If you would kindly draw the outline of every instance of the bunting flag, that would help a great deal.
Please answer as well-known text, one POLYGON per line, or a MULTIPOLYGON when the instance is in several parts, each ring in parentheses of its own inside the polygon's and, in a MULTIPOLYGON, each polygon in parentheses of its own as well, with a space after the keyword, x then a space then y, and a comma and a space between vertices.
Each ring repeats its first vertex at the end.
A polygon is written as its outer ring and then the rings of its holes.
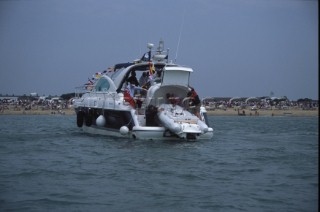
POLYGON ((108 67, 107 71, 109 72, 113 72, 114 71, 114 67, 108 67))
POLYGON ((99 79, 101 77, 102 73, 100 72, 96 72, 98 73, 95 73, 94 77, 95 79, 99 79))
POLYGON ((111 77, 112 75, 115 71, 115 67, 108 67, 107 72, 106 74, 111 77))
POLYGON ((84 85, 92 85, 94 82, 88 78, 88 82, 84 85))
POLYGON ((88 90, 92 90, 94 82, 90 79, 88 77, 88 82, 83 85, 85 85, 85 89, 88 90))

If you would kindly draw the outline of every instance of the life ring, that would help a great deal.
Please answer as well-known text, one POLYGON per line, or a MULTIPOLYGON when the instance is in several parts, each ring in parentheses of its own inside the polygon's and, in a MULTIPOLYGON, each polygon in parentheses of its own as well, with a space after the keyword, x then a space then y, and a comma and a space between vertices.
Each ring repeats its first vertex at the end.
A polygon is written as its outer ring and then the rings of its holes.
POLYGON ((83 126, 84 116, 84 112, 80 111, 77 113, 77 125, 78 127, 82 127, 83 126))
POLYGON ((90 114, 86 114, 85 119, 85 125, 89 127, 90 126, 92 125, 92 118, 90 114))

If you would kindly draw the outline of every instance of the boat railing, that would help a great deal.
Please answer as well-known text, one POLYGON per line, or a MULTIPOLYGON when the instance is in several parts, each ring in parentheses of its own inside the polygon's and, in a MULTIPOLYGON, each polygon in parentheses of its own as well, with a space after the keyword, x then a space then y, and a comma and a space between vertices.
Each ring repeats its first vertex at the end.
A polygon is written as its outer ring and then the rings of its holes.
POLYGON ((86 85, 82 85, 84 86, 79 86, 75 88, 75 98, 81 98, 81 96, 85 93, 89 93, 92 89, 93 87, 88 86, 86 85))

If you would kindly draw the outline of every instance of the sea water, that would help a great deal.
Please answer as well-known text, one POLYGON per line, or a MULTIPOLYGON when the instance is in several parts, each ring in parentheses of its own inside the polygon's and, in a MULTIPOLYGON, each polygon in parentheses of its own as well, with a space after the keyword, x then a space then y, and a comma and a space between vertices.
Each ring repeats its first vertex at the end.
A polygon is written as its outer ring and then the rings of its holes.
POLYGON ((214 136, 211 140, 191 142, 143 141, 128 139, 121 139, 85 134, 76 125, 76 116, 50 115, 33 116, 31 115, 11 116, 1 115, 0 120, 0 211, 169 211, 318 211, 318 124, 318 117, 221 117, 209 116, 209 121, 214 130, 214 136))

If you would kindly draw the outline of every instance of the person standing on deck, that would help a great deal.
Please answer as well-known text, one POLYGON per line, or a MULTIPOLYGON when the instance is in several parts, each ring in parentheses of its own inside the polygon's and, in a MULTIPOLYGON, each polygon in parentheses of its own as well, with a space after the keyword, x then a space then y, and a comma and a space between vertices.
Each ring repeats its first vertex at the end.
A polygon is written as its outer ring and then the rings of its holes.
POLYGON ((191 89, 187 94, 188 99, 189 97, 189 106, 190 112, 194 114, 200 119, 201 119, 200 114, 200 109, 201 103, 200 99, 198 95, 194 89, 195 88, 190 87, 191 89))

